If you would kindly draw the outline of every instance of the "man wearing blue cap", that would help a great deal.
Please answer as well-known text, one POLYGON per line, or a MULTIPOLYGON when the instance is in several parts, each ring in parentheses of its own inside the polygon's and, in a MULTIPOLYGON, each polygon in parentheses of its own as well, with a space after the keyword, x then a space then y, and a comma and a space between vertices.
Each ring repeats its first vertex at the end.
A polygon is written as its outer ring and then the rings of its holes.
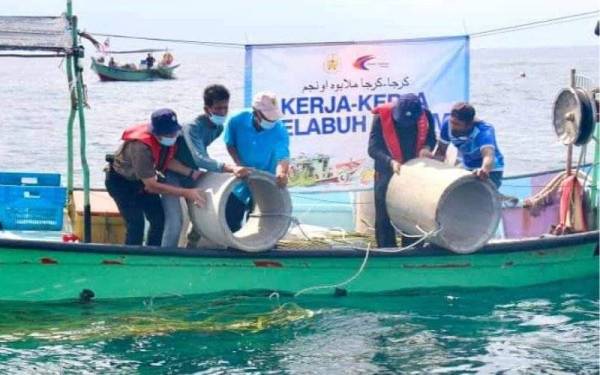
MULTIPOLYGON (((368 152, 375 162, 375 178, 374 185, 375 207, 375 234, 378 247, 397 247, 396 232, 390 221, 386 205, 386 193, 389 182, 394 173, 400 173, 401 165, 408 160, 418 157, 432 157, 431 153, 436 142, 434 121, 430 111, 423 107, 418 97, 414 94, 401 95, 397 100, 378 107, 373 110, 374 115, 369 141, 368 152)), ((403 246, 405 246, 408 239, 403 238, 403 246)))
POLYGON ((180 188, 160 182, 156 177, 169 169, 197 180, 202 172, 185 166, 174 159, 176 148, 175 143, 181 128, 177 120, 176 114, 171 109, 161 109, 152 113, 151 122, 136 125, 125 130, 122 136, 123 143, 119 148, 116 154, 111 158, 105 181, 107 190, 116 203, 126 223, 126 234, 125 245, 142 245, 144 233, 144 218, 148 220, 150 225, 147 241, 148 246, 160 246, 164 225, 164 215, 159 194, 169 194, 184 197, 198 205, 202 205, 206 202, 204 196, 195 189, 180 188))

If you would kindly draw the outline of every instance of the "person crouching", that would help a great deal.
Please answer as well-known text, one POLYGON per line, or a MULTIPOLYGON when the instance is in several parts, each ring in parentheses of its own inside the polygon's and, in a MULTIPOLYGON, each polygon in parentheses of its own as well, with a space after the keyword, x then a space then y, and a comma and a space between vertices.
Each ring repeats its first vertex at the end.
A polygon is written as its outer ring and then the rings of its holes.
POLYGON ((200 206, 205 203, 205 197, 199 190, 176 187, 160 182, 160 177, 168 169, 195 179, 202 175, 199 171, 186 167, 174 158, 176 148, 175 143, 181 129, 175 113, 169 109, 161 109, 152 113, 150 123, 144 123, 127 128, 122 135, 123 142, 112 159, 107 170, 105 184, 108 192, 115 202, 125 222, 126 228, 125 245, 143 245, 145 218, 150 224, 146 245, 151 246, 160 246, 164 225, 164 214, 159 194, 169 194, 186 198, 200 206))

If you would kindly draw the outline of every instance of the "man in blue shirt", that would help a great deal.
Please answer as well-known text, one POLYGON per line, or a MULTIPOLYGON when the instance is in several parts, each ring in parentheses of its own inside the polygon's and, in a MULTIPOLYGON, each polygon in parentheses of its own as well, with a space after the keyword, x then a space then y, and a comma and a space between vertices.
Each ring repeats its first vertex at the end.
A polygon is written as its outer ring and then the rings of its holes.
POLYGON ((458 160, 464 168, 472 171, 481 179, 489 179, 496 187, 500 187, 503 174, 504 163, 503 156, 498 147, 493 126, 475 117, 475 108, 468 103, 460 102, 452 107, 449 119, 442 124, 436 150, 434 157, 442 160, 445 159, 448 144, 452 143, 458 149, 458 160))
MULTIPOLYGON (((289 169, 289 136, 287 130, 280 120, 282 116, 275 95, 267 92, 256 94, 252 108, 245 109, 234 115, 228 121, 225 132, 224 139, 228 152, 237 165, 269 172, 275 175, 277 184, 281 187, 287 186, 289 169)), ((250 192, 246 184, 240 184, 234 190, 227 203, 226 216, 229 227, 234 233, 241 228, 243 217, 252 208, 252 201, 250 192)))
MULTIPOLYGON (((223 163, 208 157, 207 148, 222 133, 228 110, 230 95, 227 89, 221 85, 211 85, 205 88, 203 97, 204 101, 204 113, 198 116, 193 122, 183 125, 182 134, 177 141, 177 149, 175 158, 193 171, 203 170, 213 172, 224 172, 233 173, 239 177, 245 177, 249 172, 247 168, 223 163)), ((176 247, 181 233, 183 220, 183 212, 178 196, 163 195, 161 199, 165 215, 165 224, 161 246, 166 247, 176 247)), ((171 185, 191 188, 195 186, 195 181, 189 176, 183 176, 167 170, 166 177, 166 182, 171 185)), ((199 239, 201 232, 194 227, 188 238, 189 246, 194 246, 199 239)))

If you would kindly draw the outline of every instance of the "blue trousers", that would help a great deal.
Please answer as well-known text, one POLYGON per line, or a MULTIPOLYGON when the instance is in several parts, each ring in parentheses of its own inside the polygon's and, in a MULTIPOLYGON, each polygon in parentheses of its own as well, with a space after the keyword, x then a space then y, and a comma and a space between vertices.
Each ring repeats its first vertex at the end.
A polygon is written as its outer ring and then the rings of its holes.
MULTIPOLYGON (((177 247, 182 229, 183 221, 183 210, 180 201, 180 197, 167 194, 163 194, 161 197, 162 206, 164 211, 165 221, 161 244, 162 247, 177 247)), ((165 183, 177 187, 192 188, 194 185, 193 180, 170 171, 165 172, 165 183)), ((200 236, 193 225, 191 234, 189 236, 194 238, 194 243, 198 240, 200 236)))

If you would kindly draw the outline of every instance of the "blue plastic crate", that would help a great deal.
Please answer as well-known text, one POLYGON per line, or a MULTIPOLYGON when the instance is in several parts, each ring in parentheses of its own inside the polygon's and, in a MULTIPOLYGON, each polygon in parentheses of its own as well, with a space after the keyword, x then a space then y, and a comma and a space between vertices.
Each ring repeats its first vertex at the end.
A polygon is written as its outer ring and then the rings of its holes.
POLYGON ((66 199, 66 188, 57 186, 20 186, 0 185, 0 224, 2 229, 15 230, 61 230, 63 225, 63 210, 66 199))
POLYGON ((47 173, 25 172, 0 172, 0 185, 36 186, 60 186, 61 176, 57 173, 47 173))

